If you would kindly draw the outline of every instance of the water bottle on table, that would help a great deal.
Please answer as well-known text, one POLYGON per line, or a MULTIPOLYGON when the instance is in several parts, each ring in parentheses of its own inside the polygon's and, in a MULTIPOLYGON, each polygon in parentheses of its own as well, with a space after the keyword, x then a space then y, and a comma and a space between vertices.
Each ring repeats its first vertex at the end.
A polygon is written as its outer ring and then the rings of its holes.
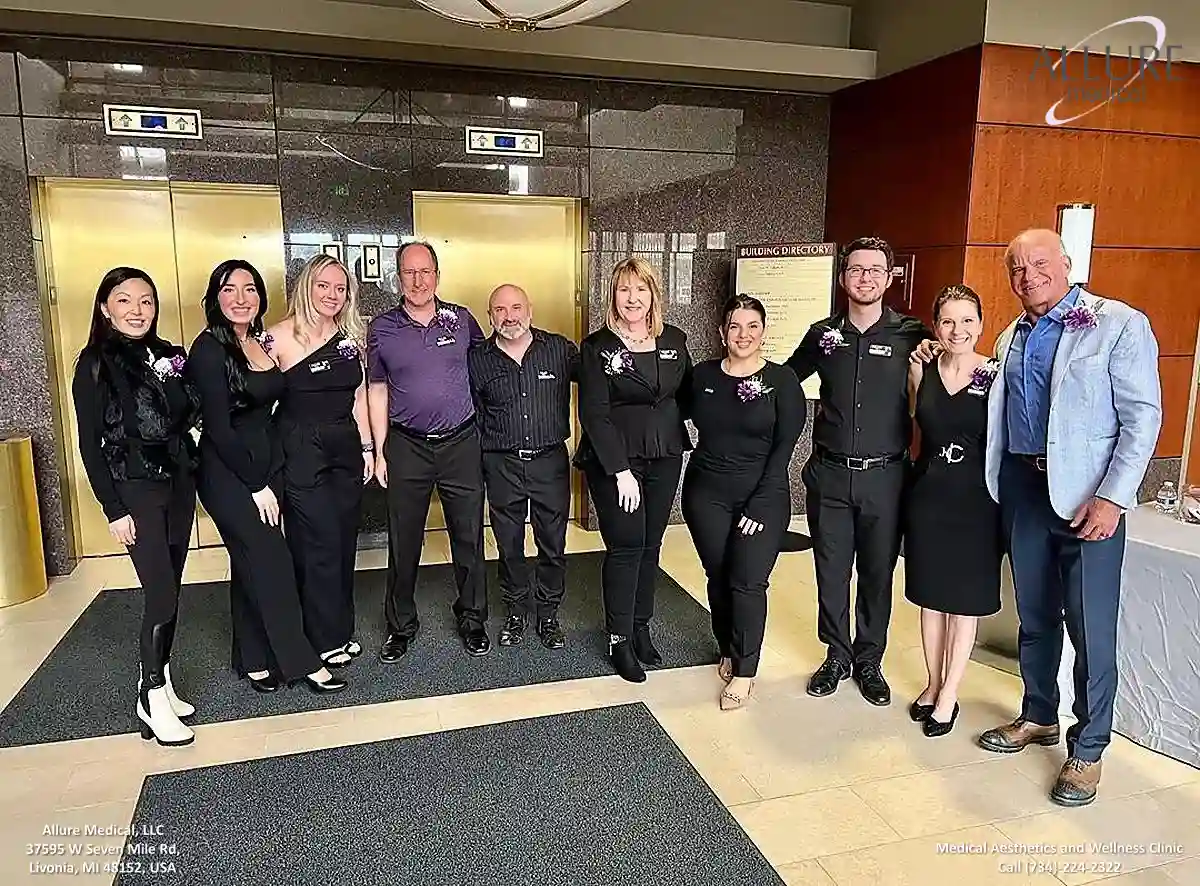
POLYGON ((1159 512, 1166 513, 1174 513, 1178 507, 1178 497, 1175 485, 1172 481, 1165 481, 1159 489, 1156 496, 1156 507, 1159 512))

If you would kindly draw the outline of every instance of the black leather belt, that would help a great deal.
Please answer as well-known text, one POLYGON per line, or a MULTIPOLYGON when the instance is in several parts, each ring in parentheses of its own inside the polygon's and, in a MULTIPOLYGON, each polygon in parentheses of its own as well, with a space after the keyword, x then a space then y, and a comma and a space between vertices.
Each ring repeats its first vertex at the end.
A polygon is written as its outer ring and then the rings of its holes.
POLYGON ((1047 458, 1044 456, 1037 456, 1025 454, 1010 453, 1016 458, 1040 472, 1047 473, 1047 458))
POLYGON ((904 460, 906 456, 903 453, 883 456, 863 458, 843 455, 820 448, 816 452, 820 459, 834 465, 858 471, 863 471, 890 465, 904 460))
POLYGON ((523 461, 531 461, 543 455, 560 449, 563 444, 557 444, 549 446, 535 449, 499 450, 489 450, 489 454, 512 455, 523 461))
POLYGON ((391 423, 390 427, 404 435, 413 439, 425 442, 438 442, 451 439, 463 433, 474 425, 475 420, 473 416, 456 427, 445 431, 427 433, 415 431, 397 423, 391 423))

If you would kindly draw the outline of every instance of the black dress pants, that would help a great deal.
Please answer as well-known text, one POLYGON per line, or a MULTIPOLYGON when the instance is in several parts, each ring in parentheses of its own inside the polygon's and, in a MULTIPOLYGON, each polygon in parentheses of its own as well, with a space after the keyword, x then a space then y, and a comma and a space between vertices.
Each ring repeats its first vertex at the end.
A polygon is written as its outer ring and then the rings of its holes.
POLYGON ((902 499, 908 465, 904 460, 860 471, 826 461, 820 454, 812 455, 801 475, 807 491, 807 513, 814 546, 815 571, 818 589, 818 639, 829 647, 829 652, 848 664, 880 663, 885 650, 891 612, 894 572, 900 552, 902 499), (850 582, 853 567, 858 569, 855 634, 852 642, 850 630, 850 582))
POLYGON ((629 467, 639 483, 641 495, 639 506, 630 514, 620 507, 615 476, 608 476, 596 463, 588 462, 585 466, 585 474, 596 511, 600 531, 606 547, 602 577, 607 632, 629 638, 636 629, 645 628, 653 616, 655 591, 662 540, 669 520, 682 469, 682 457, 675 456, 655 459, 632 459, 629 467))
POLYGON ((324 425, 294 426, 286 441, 284 522, 285 532, 295 569, 306 635, 319 654, 341 648, 352 640, 355 626, 354 579, 360 510, 363 492, 363 460, 356 426, 351 422, 324 425))
MULTIPOLYGON (((199 497, 225 543, 231 566, 230 597, 233 633, 232 666, 239 675, 270 670, 286 681, 295 681, 324 667, 305 634, 292 559, 282 528, 262 522, 249 489, 211 452, 202 458, 199 485, 199 497)), ((278 499, 284 501, 282 478, 277 476, 270 484, 278 499)))
POLYGON ((735 677, 754 677, 757 673, 766 624, 768 583, 784 539, 790 517, 790 491, 786 488, 778 489, 769 500, 756 507, 754 518, 765 527, 752 535, 744 534, 738 526, 748 499, 755 489, 757 478, 708 472, 689 465, 682 487, 682 511, 707 577, 707 586, 713 630, 722 657, 730 657, 735 677))
POLYGON ((532 583, 537 619, 555 616, 564 594, 566 563, 565 547, 570 505, 570 466, 565 443, 524 459, 512 452, 484 452, 483 470, 492 529, 499 549, 499 574, 504 600, 510 615, 527 616, 532 583), (525 527, 528 514, 538 552, 536 572, 532 574, 525 553, 525 527))
POLYGON ((420 627, 415 598, 415 587, 431 497, 436 486, 445 516, 458 595, 453 608, 460 630, 485 625, 488 616, 483 533, 483 507, 484 495, 479 434, 473 424, 446 438, 432 441, 416 438, 393 426, 384 444, 388 476, 389 551, 388 582, 385 610, 388 632, 413 638, 420 627))
POLYGON ((145 601, 140 636, 140 658, 145 673, 162 677, 163 665, 168 662, 174 635, 179 596, 195 513, 196 491, 193 477, 188 472, 181 472, 169 480, 134 480, 117 483, 119 495, 130 511, 135 526, 135 544, 126 547, 144 593, 145 601))

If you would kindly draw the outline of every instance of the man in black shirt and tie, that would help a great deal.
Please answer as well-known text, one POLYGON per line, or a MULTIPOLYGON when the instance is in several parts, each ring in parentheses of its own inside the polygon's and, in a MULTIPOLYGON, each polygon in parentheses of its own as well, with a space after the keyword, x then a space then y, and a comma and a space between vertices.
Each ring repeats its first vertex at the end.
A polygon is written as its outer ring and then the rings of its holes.
POLYGON ((480 422, 484 477, 492 527, 499 551, 499 573, 508 617, 498 639, 502 646, 521 644, 529 612, 531 584, 536 608, 536 632, 546 648, 561 648, 566 643, 556 615, 565 587, 565 543, 570 504, 570 465, 565 441, 571 436, 570 415, 571 383, 578 373, 579 348, 565 337, 533 327, 529 298, 521 288, 508 284, 498 287, 489 299, 489 316, 495 333, 468 356, 472 392, 480 422), (538 552, 536 575, 532 575, 525 556, 525 520, 529 513, 538 552))
POLYGON ((890 703, 890 691, 881 671, 891 612, 893 574, 900 551, 902 497, 911 432, 907 387, 909 355, 921 342, 934 336, 919 320, 899 314, 883 304, 883 296, 892 279, 894 252, 883 239, 869 237, 849 242, 839 256, 839 283, 849 298, 844 309, 812 326, 788 362, 802 383, 816 371, 821 380, 820 409, 814 422, 813 453, 801 474, 807 490, 807 516, 813 538, 819 609, 818 638, 828 646, 828 656, 809 681, 808 692, 818 697, 834 693, 840 681, 853 675, 864 697, 876 706, 890 703), (852 642, 849 605, 851 572, 856 564, 858 573, 855 635, 852 642))

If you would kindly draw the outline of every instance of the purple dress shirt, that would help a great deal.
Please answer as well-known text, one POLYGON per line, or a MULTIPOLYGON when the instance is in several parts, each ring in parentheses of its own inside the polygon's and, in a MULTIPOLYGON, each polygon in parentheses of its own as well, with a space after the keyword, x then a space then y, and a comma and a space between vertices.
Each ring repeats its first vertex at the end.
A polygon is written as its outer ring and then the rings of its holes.
POLYGON ((378 316, 371 322, 367 337, 367 362, 369 383, 387 383, 389 394, 389 418, 392 423, 419 434, 438 434, 457 428, 475 414, 470 388, 467 356, 469 349, 484 340, 483 331, 468 309, 437 298, 435 316, 427 327, 412 319, 402 304, 378 316))

